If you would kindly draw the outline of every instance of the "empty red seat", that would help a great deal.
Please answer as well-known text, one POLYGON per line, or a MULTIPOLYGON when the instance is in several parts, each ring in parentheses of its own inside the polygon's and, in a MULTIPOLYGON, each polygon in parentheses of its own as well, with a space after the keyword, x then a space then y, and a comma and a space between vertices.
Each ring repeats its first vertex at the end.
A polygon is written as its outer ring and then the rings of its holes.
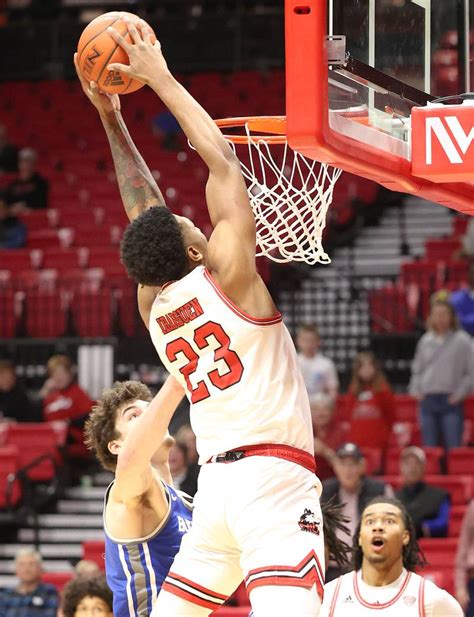
POLYGON ((29 231, 27 238, 27 244, 29 248, 39 248, 41 249, 53 247, 60 247, 64 245, 61 235, 57 229, 41 229, 37 230, 29 231))
POLYGON ((369 305, 373 332, 407 332, 413 330, 414 326, 414 322, 407 301, 407 295, 405 289, 396 287, 386 287, 369 293, 369 305))
POLYGON ((79 336, 93 336, 106 337, 111 334, 112 321, 111 308, 111 289, 102 289, 97 291, 81 289, 75 292, 71 306, 75 329, 79 336))
POLYGON ((457 538, 420 538, 418 541, 420 547, 423 551, 428 562, 431 567, 438 567, 445 568, 454 563, 458 542, 457 538))
POLYGON ((20 482, 16 480, 12 482, 11 474, 15 474, 20 466, 19 451, 17 446, 13 445, 5 445, 0 447, 0 509, 17 505, 22 495, 20 482))
POLYGON ((474 477, 474 447, 460 447, 458 448, 454 448, 448 451, 448 472, 450 475, 463 474, 469 474, 474 477))
POLYGON ((43 251, 42 268, 52 268, 63 271, 82 267, 85 263, 87 256, 84 251, 76 248, 65 249, 61 248, 53 248, 43 251))
POLYGON ((458 537, 460 533, 462 522, 467 509, 467 505, 459 505, 451 507, 449 518, 449 530, 448 535, 451 537, 458 537))
POLYGON ((53 585, 60 594, 63 588, 74 576, 74 572, 44 572, 41 577, 42 583, 49 584, 53 585))
POLYGON ((445 489, 450 495, 452 505, 462 505, 467 503, 473 494, 473 478, 468 475, 451 476, 435 475, 428 475, 424 478, 426 482, 445 489))
POLYGON ((365 447, 361 448, 366 461, 366 470, 368 474, 380 473, 382 471, 383 463, 383 452, 381 448, 365 447))
POLYGON ((66 330, 66 319, 69 299, 65 294, 55 291, 36 289, 31 289, 26 291, 26 328, 29 336, 42 338, 53 337, 58 337, 64 334, 66 330))
POLYGON ((0 338, 10 338, 14 336, 16 332, 17 322, 21 309, 21 296, 18 292, 14 292, 11 288, 7 289, 0 289, 0 338))
POLYGON ((397 421, 404 422, 416 422, 418 414, 418 404, 417 400, 413 397, 409 395, 405 394, 395 394, 395 417, 397 421))
POLYGON ((13 445, 18 448, 19 462, 19 466, 23 467, 30 464, 41 457, 45 457, 43 460, 28 470, 27 474, 32 480, 39 481, 49 481, 56 475, 56 469, 55 465, 61 461, 61 457, 57 445, 57 437, 54 428, 48 424, 42 423, 20 423, 9 425, 6 432, 5 439, 5 445, 13 445))
POLYGON ((17 273, 14 278, 15 287, 22 290, 33 289, 54 290, 56 286, 57 276, 57 271, 53 269, 44 269, 40 270, 25 270, 17 273))
POLYGON ((89 560, 94 562, 103 570, 105 570, 105 543, 102 541, 95 541, 91 540, 89 541, 84 541, 82 544, 82 559, 89 560))
POLYGON ((88 253, 88 261, 87 263, 88 267, 99 267, 105 270, 112 268, 121 268, 123 272, 125 272, 120 260, 120 256, 118 248, 104 247, 90 247, 88 253))
POLYGON ((460 247, 460 243, 459 239, 454 238, 445 238, 443 239, 438 239, 428 240, 425 244, 425 250, 426 258, 430 260, 440 260, 449 261, 460 247))
POLYGON ((33 268, 35 265, 30 249, 11 249, 13 250, 0 249, 0 269, 9 270, 13 272, 17 272, 19 271, 33 268))

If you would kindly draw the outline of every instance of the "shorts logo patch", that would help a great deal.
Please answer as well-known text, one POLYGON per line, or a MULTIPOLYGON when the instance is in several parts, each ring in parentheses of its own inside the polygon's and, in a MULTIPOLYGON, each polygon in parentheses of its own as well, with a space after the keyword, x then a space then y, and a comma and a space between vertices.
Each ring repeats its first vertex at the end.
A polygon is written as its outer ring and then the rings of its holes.
POLYGON ((320 535, 320 530, 321 520, 309 509, 305 508, 303 513, 299 520, 298 524, 301 530, 319 535, 320 535))

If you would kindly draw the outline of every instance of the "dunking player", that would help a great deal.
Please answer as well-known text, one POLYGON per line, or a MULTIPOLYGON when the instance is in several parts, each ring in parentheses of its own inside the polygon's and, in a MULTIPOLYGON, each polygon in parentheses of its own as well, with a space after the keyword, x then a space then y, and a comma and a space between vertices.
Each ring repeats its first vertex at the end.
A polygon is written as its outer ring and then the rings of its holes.
MULTIPOLYGON (((323 537, 318 493, 321 485, 315 475, 309 404, 291 339, 255 267, 255 224, 238 160, 210 117, 170 74, 158 43, 153 45, 146 33, 131 23, 127 24, 133 41, 130 45, 111 30, 111 34, 129 55, 131 66, 112 66, 149 84, 175 116, 189 139, 210 170, 206 191, 207 203, 214 229, 209 242, 190 220, 174 216, 166 207, 151 207, 136 216, 142 207, 129 198, 132 186, 147 185, 149 174, 142 160, 135 156, 136 184, 126 173, 125 158, 135 151, 120 117, 102 119, 110 141, 126 211, 133 220, 122 241, 122 260, 130 275, 139 283, 139 309, 165 366, 187 390, 202 467, 191 532, 187 534, 152 613, 164 617, 208 615, 223 603, 244 577, 256 617, 292 615, 315 617, 319 612, 324 566, 323 537)), ((157 195, 145 205, 164 205, 157 195)))
POLYGON ((463 613, 460 606, 454 598, 428 580, 414 573, 416 566, 422 566, 424 562, 418 548, 414 526, 403 504, 395 499, 381 496, 373 499, 362 512, 361 522, 354 536, 353 559, 354 570, 332 581, 325 586, 324 600, 320 615, 326 617, 369 617, 376 615, 387 617, 462 617, 463 613))
POLYGON ((113 593, 114 614, 123 617, 147 617, 178 550, 183 536, 191 526, 191 498, 173 489, 168 461, 169 450, 174 441, 166 430, 176 407, 184 395, 183 388, 170 376, 152 402, 150 392, 145 385, 135 381, 114 384, 113 388, 104 392, 85 424, 86 442, 95 452, 102 465, 115 473, 115 479, 106 491, 104 510, 104 528, 106 540, 105 560, 107 581, 113 593))

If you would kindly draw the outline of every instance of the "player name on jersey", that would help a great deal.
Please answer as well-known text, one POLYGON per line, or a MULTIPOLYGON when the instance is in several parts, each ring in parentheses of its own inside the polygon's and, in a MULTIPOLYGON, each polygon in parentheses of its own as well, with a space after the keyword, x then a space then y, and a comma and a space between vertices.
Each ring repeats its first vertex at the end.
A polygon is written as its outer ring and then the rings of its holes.
POLYGON ((164 335, 175 330, 192 321, 203 314, 204 312, 197 298, 194 298, 177 309, 157 318, 156 320, 164 335))

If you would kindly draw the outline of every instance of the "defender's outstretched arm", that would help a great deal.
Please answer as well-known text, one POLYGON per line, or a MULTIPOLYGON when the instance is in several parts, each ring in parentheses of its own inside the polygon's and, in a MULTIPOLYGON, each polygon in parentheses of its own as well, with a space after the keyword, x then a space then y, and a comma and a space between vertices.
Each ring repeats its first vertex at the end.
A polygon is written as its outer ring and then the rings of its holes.
POLYGON ((76 53, 74 58, 77 74, 85 94, 96 108, 98 112, 108 138, 113 158, 118 183, 125 211, 130 221, 151 206, 166 206, 163 196, 157 184, 143 158, 136 147, 127 128, 120 111, 120 100, 118 95, 110 95, 100 92, 96 83, 86 81, 78 68, 76 53))

